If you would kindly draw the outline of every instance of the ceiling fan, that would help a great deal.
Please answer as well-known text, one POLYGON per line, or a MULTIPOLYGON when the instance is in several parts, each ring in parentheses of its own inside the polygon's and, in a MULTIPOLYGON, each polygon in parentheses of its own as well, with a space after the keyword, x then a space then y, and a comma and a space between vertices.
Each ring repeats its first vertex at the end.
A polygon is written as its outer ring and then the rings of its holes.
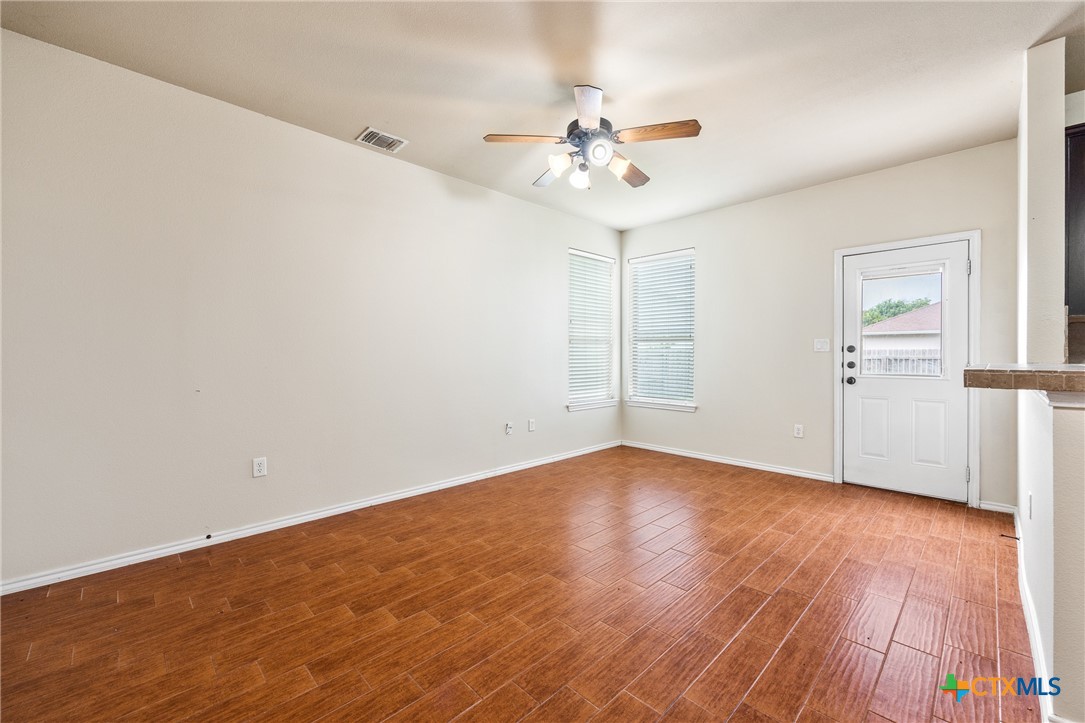
POLYGON ((616 152, 614 146, 618 144, 698 136, 701 129, 699 122, 692 119, 624 129, 613 131, 611 121, 601 117, 603 90, 589 85, 576 85, 574 89, 577 113, 577 118, 570 123, 564 136, 488 134, 482 139, 487 142, 568 144, 574 147, 573 151, 549 156, 549 168, 532 185, 539 187, 546 187, 571 167, 576 167, 570 176, 570 184, 577 189, 590 189, 589 166, 607 166, 613 174, 633 187, 639 187, 648 182, 649 177, 622 155, 616 152))

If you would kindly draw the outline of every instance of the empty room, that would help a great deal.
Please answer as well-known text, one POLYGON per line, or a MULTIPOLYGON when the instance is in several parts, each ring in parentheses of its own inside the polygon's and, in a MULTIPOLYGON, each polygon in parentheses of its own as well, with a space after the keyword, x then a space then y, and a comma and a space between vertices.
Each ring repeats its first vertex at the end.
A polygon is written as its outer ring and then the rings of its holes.
POLYGON ((756 721, 1085 723, 1085 4, 1074 2, 0 2, 1 213, 0 716, 5 721, 756 721))

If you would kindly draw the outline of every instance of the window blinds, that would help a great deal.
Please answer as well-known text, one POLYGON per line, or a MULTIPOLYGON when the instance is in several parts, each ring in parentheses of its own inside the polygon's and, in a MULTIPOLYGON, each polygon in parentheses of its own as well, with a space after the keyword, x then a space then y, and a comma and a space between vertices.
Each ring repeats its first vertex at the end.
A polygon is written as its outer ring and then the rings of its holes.
POLYGON ((695 258, 692 250, 630 260, 630 400, 660 400, 692 403, 694 398, 694 300, 695 258))
POLYGON ((569 262, 569 406, 613 400, 614 334, 614 261, 570 249, 569 262))

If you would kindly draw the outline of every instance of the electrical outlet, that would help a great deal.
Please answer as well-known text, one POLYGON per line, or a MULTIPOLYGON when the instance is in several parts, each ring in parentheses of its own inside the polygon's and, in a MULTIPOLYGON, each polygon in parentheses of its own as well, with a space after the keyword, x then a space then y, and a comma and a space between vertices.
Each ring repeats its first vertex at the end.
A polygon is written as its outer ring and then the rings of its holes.
POLYGON ((804 426, 800 424, 795 424, 793 433, 795 438, 800 438, 800 439, 804 437, 804 426))
POLYGON ((265 457, 252 458, 252 478, 267 476, 267 458, 265 457))
POLYGON ((813 341, 813 352, 830 352, 830 339, 821 339, 815 338, 813 341))
POLYGON ((536 424, 535 419, 532 418, 528 420, 528 431, 533 433, 536 429, 536 424))
POLYGON ((506 423, 505 428, 505 434, 506 436, 511 435, 513 430, 513 426, 512 423, 506 423))

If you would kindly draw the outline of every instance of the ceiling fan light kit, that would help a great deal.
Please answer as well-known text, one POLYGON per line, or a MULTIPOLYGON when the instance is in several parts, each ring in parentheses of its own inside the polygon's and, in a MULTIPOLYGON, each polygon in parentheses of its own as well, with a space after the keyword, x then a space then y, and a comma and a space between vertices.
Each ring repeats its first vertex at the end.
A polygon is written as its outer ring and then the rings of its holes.
POLYGON ((575 171, 570 176, 570 184, 575 188, 583 190, 588 190, 591 186, 587 163, 581 163, 575 171))
POLYGON ((560 177, 572 164, 572 154, 565 153, 550 155, 548 158, 548 163, 551 171, 556 177, 560 177))
POLYGON ((591 138, 584 146, 584 153, 591 165, 596 166, 605 166, 609 164, 614 154, 614 147, 609 137, 602 134, 598 134, 591 138))
POLYGON ((619 155, 615 154, 608 165, 609 170, 620 180, 624 180, 624 177, 630 165, 631 165, 629 160, 619 155))
POLYGON ((578 117, 570 123, 564 136, 487 134, 483 140, 487 142, 568 144, 575 148, 573 152, 550 155, 548 159, 549 168, 532 185, 544 187, 563 174, 568 167, 576 166, 569 178, 570 184, 577 189, 591 189, 589 166, 606 167, 617 177, 636 189, 648 182, 649 177, 627 159, 615 151, 616 144, 698 136, 702 126, 694 119, 650 125, 614 131, 611 122, 601 116, 603 90, 589 85, 576 85, 574 91, 578 117))

